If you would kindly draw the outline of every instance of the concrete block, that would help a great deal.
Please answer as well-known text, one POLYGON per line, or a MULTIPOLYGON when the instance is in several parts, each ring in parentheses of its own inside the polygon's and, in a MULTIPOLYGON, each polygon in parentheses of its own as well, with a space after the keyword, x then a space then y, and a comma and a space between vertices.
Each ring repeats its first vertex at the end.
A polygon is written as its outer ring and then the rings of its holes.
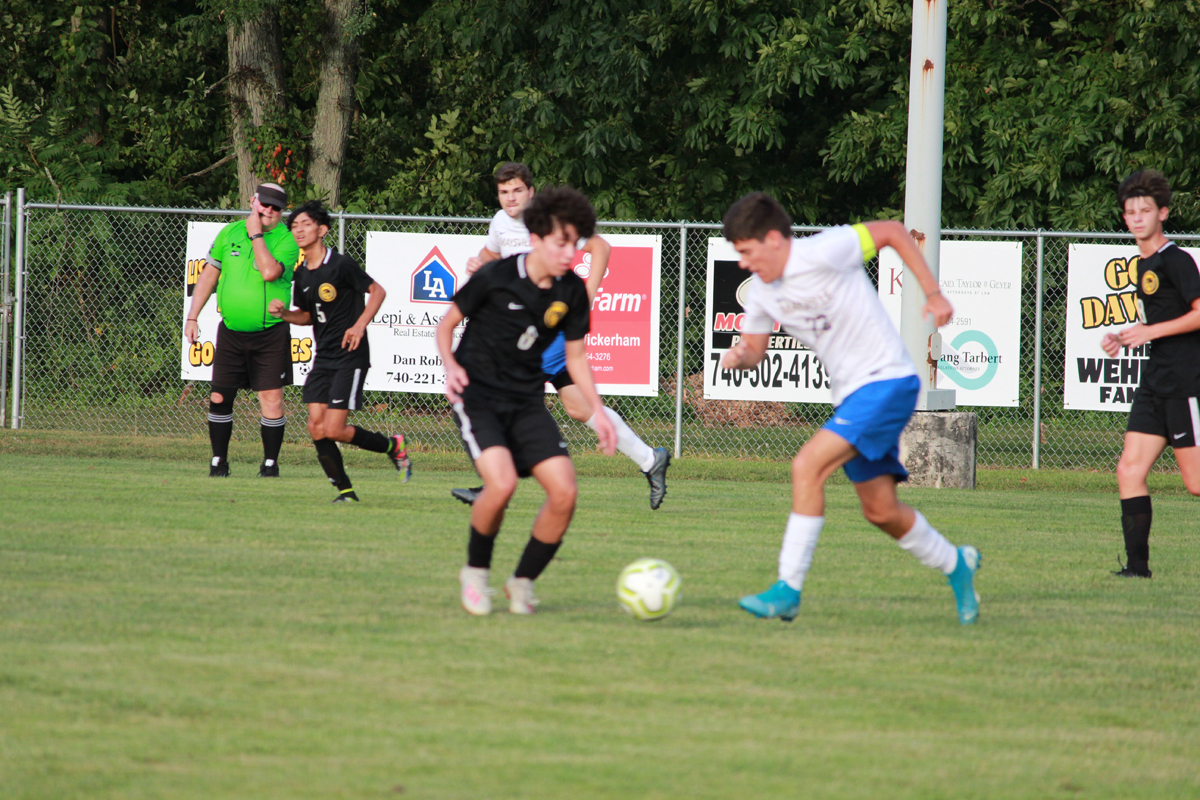
POLYGON ((940 488, 975 489, 976 479, 977 419, 976 413, 951 411, 917 411, 900 438, 900 459, 910 473, 909 483, 913 485, 940 488))

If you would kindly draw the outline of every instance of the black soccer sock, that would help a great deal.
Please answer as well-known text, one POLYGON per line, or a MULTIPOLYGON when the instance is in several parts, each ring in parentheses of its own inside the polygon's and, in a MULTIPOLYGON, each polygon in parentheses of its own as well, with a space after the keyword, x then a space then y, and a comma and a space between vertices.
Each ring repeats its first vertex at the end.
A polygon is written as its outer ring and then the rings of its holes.
POLYGON ((1148 570, 1149 548, 1148 540, 1152 521, 1152 511, 1151 498, 1147 496, 1121 499, 1122 525, 1129 568, 1136 570, 1148 570))
POLYGON ((545 569, 553 558, 561 545, 561 541, 553 544, 544 543, 531 536, 514 573, 514 577, 536 580, 545 569))
POLYGON ((331 439, 324 438, 314 441, 318 456, 318 460, 331 483, 341 492, 352 488, 351 482, 345 472, 342 456, 336 442, 331 439))
POLYGON ((279 455, 284 438, 286 418, 270 419, 260 416, 260 429, 264 452, 264 460, 277 463, 279 455))
POLYGON ((208 419, 209 433, 213 456, 218 457, 224 461, 228 460, 229 443, 231 438, 233 423, 232 411, 235 392, 221 393, 225 399, 220 403, 215 403, 210 400, 208 419))
POLYGON ((373 452, 388 453, 390 445, 390 438, 380 433, 369 431, 354 425, 354 434, 350 443, 356 447, 373 452))
POLYGON ((472 526, 470 530, 468 545, 468 558, 467 565, 474 568, 490 569, 496 534, 489 536, 480 533, 472 526))

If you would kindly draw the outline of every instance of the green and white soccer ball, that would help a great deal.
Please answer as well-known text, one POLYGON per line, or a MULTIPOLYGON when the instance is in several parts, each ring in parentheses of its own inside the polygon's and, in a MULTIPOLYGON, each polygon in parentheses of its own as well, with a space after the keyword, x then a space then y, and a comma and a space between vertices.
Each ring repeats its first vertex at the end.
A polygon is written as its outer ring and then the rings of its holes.
POLYGON ((673 566, 660 559, 642 558, 626 566, 620 574, 617 584, 617 597, 622 608, 639 620, 656 620, 665 617, 675 608, 681 597, 681 578, 673 566))

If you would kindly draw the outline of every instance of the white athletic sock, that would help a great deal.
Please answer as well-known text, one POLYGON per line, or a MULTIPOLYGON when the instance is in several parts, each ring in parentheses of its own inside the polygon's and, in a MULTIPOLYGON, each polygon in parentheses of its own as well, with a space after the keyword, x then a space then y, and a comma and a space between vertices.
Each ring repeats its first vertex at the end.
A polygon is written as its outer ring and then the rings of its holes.
MULTIPOLYGON (((618 441, 617 449, 631 459, 644 472, 648 471, 654 464, 654 451, 637 436, 614 410, 605 406, 603 410, 616 430, 618 441)), ((594 415, 584 423, 595 431, 594 415)))
POLYGON ((941 570, 944 574, 948 575, 953 572, 957 564, 958 556, 957 548, 929 524, 927 520, 919 511, 915 511, 915 521, 913 526, 904 536, 897 540, 898 545, 903 549, 913 554, 923 565, 941 570))
POLYGON ((789 516, 779 558, 779 578, 798 591, 802 589, 804 580, 813 560, 813 556, 824 521, 824 516, 814 517, 799 514, 793 512, 789 516))

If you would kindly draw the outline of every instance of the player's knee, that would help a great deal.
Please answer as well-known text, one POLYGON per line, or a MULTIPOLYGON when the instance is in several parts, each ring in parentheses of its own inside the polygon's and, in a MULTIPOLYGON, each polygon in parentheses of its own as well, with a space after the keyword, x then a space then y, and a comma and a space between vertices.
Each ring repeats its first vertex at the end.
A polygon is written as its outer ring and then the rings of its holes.
POLYGON ((573 513, 577 500, 578 491, 576 483, 555 485, 547 488, 547 503, 558 513, 573 513))
POLYGON ((1185 475, 1183 477, 1185 487, 1190 494, 1194 496, 1200 496, 1200 475, 1185 475))
POLYGON ((313 441, 317 441, 326 437, 324 431, 323 421, 315 420, 310 418, 307 422, 307 429, 309 434, 313 441))
POLYGON ((322 429, 324 437, 333 440, 338 441, 349 440, 343 436, 344 430, 347 426, 339 421, 327 418, 323 421, 322 429))
POLYGON ((1132 460, 1122 457, 1118 462, 1116 470, 1116 475, 1119 483, 1125 483, 1131 481, 1137 481, 1146 477, 1141 466, 1132 460))
POLYGON ((898 520, 899 512, 899 504, 871 502, 862 504, 862 511, 864 518, 870 523, 878 527, 889 526, 898 520))
POLYGON ((505 504, 515 493, 517 486, 517 476, 514 474, 501 477, 490 477, 485 480, 486 489, 505 504))

